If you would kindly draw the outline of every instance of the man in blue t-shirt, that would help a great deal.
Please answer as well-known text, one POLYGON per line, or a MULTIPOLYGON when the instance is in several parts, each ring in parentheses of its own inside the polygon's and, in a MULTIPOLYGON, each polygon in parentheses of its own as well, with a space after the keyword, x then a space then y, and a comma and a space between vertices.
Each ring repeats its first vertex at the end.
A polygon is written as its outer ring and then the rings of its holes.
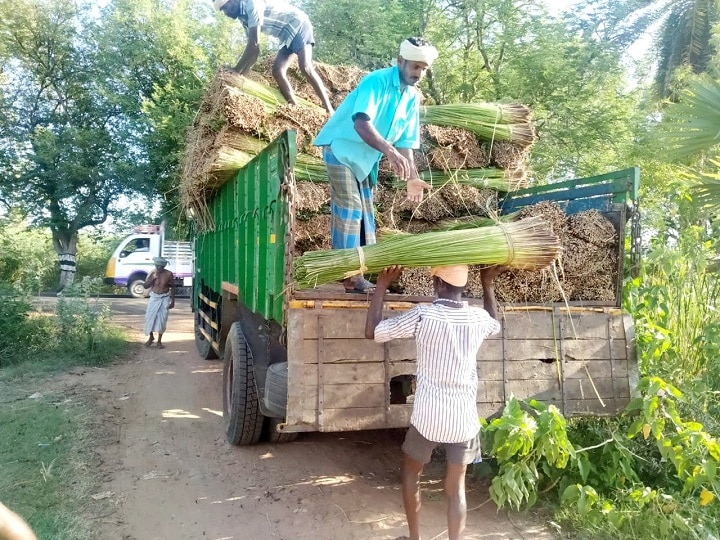
MULTIPOLYGON (((421 38, 408 38, 401 44, 396 66, 377 70, 365 76, 358 85, 345 99, 315 138, 314 145, 323 147, 323 156, 329 176, 331 201, 331 227, 332 245, 333 249, 356 248, 375 243, 375 227, 372 190, 377 182, 378 165, 382 155, 386 156, 395 176, 407 183, 407 198, 416 204, 423 200, 423 190, 432 187, 420 179, 413 158, 413 149, 420 148, 419 95, 416 86, 438 55, 437 49, 421 38)), ((346 292, 371 292, 375 286, 362 276, 343 280, 346 292)))

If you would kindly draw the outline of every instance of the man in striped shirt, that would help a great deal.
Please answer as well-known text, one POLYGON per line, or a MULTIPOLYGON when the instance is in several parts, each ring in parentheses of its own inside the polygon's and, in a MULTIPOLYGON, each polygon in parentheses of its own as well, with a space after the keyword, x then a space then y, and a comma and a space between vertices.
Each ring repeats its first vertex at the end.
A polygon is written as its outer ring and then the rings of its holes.
POLYGON ((240 20, 246 30, 248 41, 244 52, 233 70, 245 76, 257 61, 259 54, 259 31, 274 37, 280 41, 281 47, 278 52, 273 65, 273 75, 283 96, 291 104, 296 104, 293 90, 287 77, 287 72, 292 56, 297 55, 300 69, 319 97, 322 105, 330 115, 334 112, 323 83, 314 68, 312 61, 312 50, 315 43, 312 25, 306 13, 299 9, 279 0, 215 0, 214 7, 229 17, 240 20))
POLYGON ((479 421, 476 403, 478 381, 476 359, 479 348, 485 338, 500 331, 494 289, 494 278, 506 268, 495 266, 483 269, 481 275, 484 309, 470 306, 460 298, 467 282, 468 266, 440 266, 430 270, 437 298, 431 305, 420 305, 396 317, 382 320, 384 296, 390 283, 401 275, 402 269, 396 266, 383 270, 378 277, 376 291, 372 298, 367 317, 365 336, 381 343, 394 339, 415 337, 417 345, 417 384, 410 424, 403 446, 402 494, 411 540, 419 540, 420 478, 424 465, 429 462, 434 448, 440 445, 444 446, 447 459, 445 490, 448 501, 448 539, 461 540, 466 520, 465 475, 467 465, 479 459, 479 421))

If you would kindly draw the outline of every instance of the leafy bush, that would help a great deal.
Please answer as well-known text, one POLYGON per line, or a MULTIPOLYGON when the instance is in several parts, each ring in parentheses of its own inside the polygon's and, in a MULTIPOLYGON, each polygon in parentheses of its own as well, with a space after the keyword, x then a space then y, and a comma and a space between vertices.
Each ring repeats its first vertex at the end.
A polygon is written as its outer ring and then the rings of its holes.
POLYGON ((0 283, 0 368, 32 361, 46 364, 50 370, 65 365, 83 363, 103 364, 125 350, 126 344, 121 331, 109 324, 109 306, 92 300, 91 296, 97 292, 101 286, 100 279, 86 279, 68 289, 58 300, 53 314, 43 314, 35 312, 27 296, 14 285, 0 283))
POLYGON ((490 495, 499 507, 509 505, 517 509, 534 504, 541 492, 553 496, 560 506, 558 517, 562 521, 582 528, 587 538, 687 538, 702 539, 718 537, 720 480, 717 471, 720 460, 720 443, 697 422, 683 420, 678 412, 678 404, 684 397, 677 388, 656 377, 644 377, 638 385, 639 396, 631 401, 620 419, 594 420, 587 419, 568 424, 556 408, 532 400, 526 403, 511 398, 501 416, 483 428, 483 444, 497 461, 499 469, 490 489, 490 495))

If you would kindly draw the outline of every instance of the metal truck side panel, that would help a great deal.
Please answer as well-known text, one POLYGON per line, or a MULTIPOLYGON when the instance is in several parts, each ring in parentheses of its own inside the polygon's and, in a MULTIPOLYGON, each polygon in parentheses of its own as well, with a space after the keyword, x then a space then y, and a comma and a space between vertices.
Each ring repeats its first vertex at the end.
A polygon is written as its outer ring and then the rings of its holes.
POLYGON ((237 286, 240 299, 249 309, 267 319, 283 323, 285 236, 288 216, 283 187, 284 176, 288 159, 291 171, 295 157, 295 132, 287 131, 273 142, 247 165, 238 172, 237 176, 223 186, 208 202, 208 210, 214 221, 214 229, 198 232, 196 239, 196 283, 209 287, 218 294, 224 282, 237 286))

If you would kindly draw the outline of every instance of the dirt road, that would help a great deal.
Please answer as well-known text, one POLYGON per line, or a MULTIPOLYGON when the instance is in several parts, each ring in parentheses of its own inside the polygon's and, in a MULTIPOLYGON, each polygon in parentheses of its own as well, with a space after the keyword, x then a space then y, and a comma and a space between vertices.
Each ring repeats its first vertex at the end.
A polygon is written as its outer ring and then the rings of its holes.
MULTIPOLYGON (((96 400, 107 430, 106 440, 99 445, 103 464, 104 491, 115 510, 104 520, 96 538, 106 540, 374 539, 394 539, 407 533, 398 485, 402 431, 306 434, 293 443, 235 447, 224 441, 222 412, 222 362, 201 360, 195 352, 191 313, 187 299, 181 299, 171 316, 163 350, 142 347, 142 321, 145 304, 142 300, 122 299, 112 301, 114 322, 132 329, 136 345, 132 358, 108 369, 83 371, 80 384, 100 398, 96 400)), ((467 539, 550 539, 554 536, 544 527, 529 524, 519 516, 497 511, 482 485, 469 485, 467 539)), ((442 484, 443 462, 433 462, 425 469, 422 517, 424 539, 446 539, 442 484)))

